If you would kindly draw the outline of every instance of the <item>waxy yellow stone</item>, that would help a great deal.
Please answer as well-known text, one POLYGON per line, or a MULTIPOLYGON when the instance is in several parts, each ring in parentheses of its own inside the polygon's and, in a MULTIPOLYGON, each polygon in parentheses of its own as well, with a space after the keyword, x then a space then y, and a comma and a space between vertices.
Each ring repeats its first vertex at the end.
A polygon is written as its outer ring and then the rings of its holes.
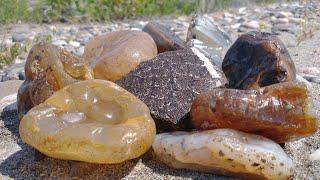
POLYGON ((94 163, 118 163, 138 157, 147 151, 150 147, 154 139, 156 130, 154 122, 150 115, 148 107, 136 97, 119 86, 109 81, 101 80, 87 80, 70 85, 58 91, 49 98, 43 103, 33 108, 22 118, 19 129, 20 135, 23 141, 45 154, 51 157, 68 160, 76 160, 94 163))

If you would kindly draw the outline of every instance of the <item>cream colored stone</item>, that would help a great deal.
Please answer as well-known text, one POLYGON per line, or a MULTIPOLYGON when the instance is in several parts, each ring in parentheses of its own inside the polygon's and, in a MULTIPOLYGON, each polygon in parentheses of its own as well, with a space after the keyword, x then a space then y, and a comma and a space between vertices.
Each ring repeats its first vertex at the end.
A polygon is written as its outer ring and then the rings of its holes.
POLYGON ((197 132, 179 132, 158 134, 152 146, 157 157, 166 164, 172 167, 180 169, 189 169, 201 171, 247 179, 249 178, 258 179, 288 179, 293 173, 293 162, 278 144, 264 137, 229 129, 217 129, 215 130, 197 132))

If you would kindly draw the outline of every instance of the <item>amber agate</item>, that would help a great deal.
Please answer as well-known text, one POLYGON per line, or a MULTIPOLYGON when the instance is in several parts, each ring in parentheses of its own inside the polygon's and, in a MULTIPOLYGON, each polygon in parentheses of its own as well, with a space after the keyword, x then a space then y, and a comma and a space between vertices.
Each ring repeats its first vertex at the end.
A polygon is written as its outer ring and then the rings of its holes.
POLYGON ((311 108, 311 104, 306 86, 302 83, 286 82, 288 83, 281 83, 254 90, 218 89, 216 89, 200 94, 193 103, 190 112, 192 125, 197 129, 202 130, 206 129, 227 128, 235 129, 246 132, 261 135, 269 138, 279 143, 311 135, 317 130, 317 121, 316 119, 309 110, 311 108))
POLYGON ((40 43, 32 47, 29 53, 25 66, 25 71, 26 79, 19 89, 18 96, 18 108, 19 118, 21 119, 23 115, 27 113, 31 108, 43 102, 48 98, 56 91, 68 85, 81 80, 92 79, 92 71, 82 58, 80 58, 56 46, 49 44, 44 43, 40 43))
POLYGON ((141 62, 146 61, 153 58, 157 55, 157 47, 154 41, 151 36, 144 32, 131 30, 120 31, 112 32, 107 34, 94 37, 85 47, 84 57, 86 61, 90 64, 93 69, 95 79, 103 79, 113 81, 115 81, 126 75, 128 73, 136 68, 141 62))
POLYGON ((45 154, 51 157, 68 160, 76 160, 94 163, 118 163, 138 157, 149 149, 154 139, 156 130, 154 122, 150 115, 148 107, 136 97, 119 86, 111 82, 102 80, 88 80, 69 85, 58 91, 43 103, 33 108, 22 118, 19 129, 20 135, 23 141, 45 154))

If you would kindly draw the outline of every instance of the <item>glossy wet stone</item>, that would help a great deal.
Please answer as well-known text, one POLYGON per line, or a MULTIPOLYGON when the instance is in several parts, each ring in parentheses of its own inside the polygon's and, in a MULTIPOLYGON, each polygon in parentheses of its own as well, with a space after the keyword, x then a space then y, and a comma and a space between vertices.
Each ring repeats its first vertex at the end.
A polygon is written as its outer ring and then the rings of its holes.
POLYGON ((146 61, 153 58, 157 55, 157 48, 155 43, 153 39, 147 33, 139 31, 129 30, 125 30, 123 31, 117 31, 109 33, 105 35, 96 36, 85 46, 84 57, 86 61, 90 64, 93 69, 95 79, 103 79, 113 81, 117 80, 124 76, 132 70, 134 70, 141 62, 146 61))
POLYGON ((237 89, 253 89, 266 86, 277 83, 296 80, 296 68, 284 44, 274 35, 264 32, 257 32, 253 31, 246 34, 241 35, 228 51, 223 60, 222 68, 229 82, 229 87, 237 89))
POLYGON ((156 130, 154 122, 150 115, 148 107, 136 97, 119 86, 109 81, 101 80, 88 80, 69 85, 58 91, 43 103, 31 109, 22 119, 18 130, 23 141, 48 156, 60 159, 84 161, 94 163, 118 163, 138 157, 147 151, 151 145, 154 139, 156 130))
POLYGON ((197 129, 202 130, 206 129, 227 128, 236 129, 245 132, 262 135, 271 139, 279 143, 282 143, 311 135, 317 130, 317 119, 313 115, 311 102, 307 88, 303 83, 285 82, 287 83, 280 83, 255 90, 218 89, 216 89, 200 94, 193 103, 190 112, 192 125, 197 129))
POLYGON ((18 94, 18 101, 17 99, 19 118, 21 119, 23 115, 27 113, 31 108, 43 102, 48 98, 56 91, 68 85, 81 80, 92 79, 92 72, 89 66, 85 62, 82 58, 77 57, 66 51, 53 45, 44 43, 36 44, 30 51, 25 65, 25 71, 26 79, 19 89, 18 94))
POLYGON ((214 130, 193 132, 180 132, 157 134, 152 146, 157 158, 169 166, 178 169, 187 169, 222 175, 231 176, 243 179, 289 179, 293 174, 293 170, 294 166, 292 161, 279 145, 272 141, 261 136, 245 133, 230 129, 218 129, 214 130))
POLYGON ((150 108, 151 114, 156 123, 158 131, 168 131, 188 129, 188 113, 192 102, 199 93, 221 86, 222 86, 226 83, 226 79, 221 71, 215 66, 200 52, 195 49, 184 49, 186 50, 170 51, 159 54, 155 59, 142 63, 133 71, 123 78, 116 82, 119 85, 135 95, 143 101, 150 108))
POLYGON ((149 22, 143 29, 143 31, 149 34, 154 40, 157 46, 158 53, 160 53, 168 51, 173 51, 186 48, 187 46, 185 42, 181 39, 172 31, 167 27, 159 23, 153 22, 149 22))

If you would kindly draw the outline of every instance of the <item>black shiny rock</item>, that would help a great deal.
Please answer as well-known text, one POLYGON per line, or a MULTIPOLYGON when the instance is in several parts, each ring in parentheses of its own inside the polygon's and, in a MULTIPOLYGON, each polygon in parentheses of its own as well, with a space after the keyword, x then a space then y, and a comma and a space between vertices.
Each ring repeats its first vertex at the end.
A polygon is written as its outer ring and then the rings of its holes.
POLYGON ((151 114, 156 123, 157 129, 159 132, 180 130, 189 130, 189 120, 188 113, 192 103, 196 96, 202 92, 218 87, 226 85, 226 79, 221 70, 211 63, 209 59, 207 58, 196 49, 183 49, 185 50, 172 51, 161 53, 153 59, 142 63, 133 71, 132 71, 126 76, 116 82, 116 83, 135 95, 143 101, 150 108, 151 114))
POLYGON ((296 68, 284 44, 274 35, 264 32, 257 32, 253 31, 246 34, 241 35, 231 47, 225 56, 223 61, 222 68, 229 82, 229 88, 242 89, 255 89, 277 83, 296 80, 296 68))
POLYGON ((143 31, 147 33, 152 37, 155 42, 157 46, 158 53, 160 53, 168 51, 173 51, 186 48, 187 46, 185 42, 181 39, 172 31, 167 27, 161 24, 154 22, 149 22, 143 29, 143 31))

